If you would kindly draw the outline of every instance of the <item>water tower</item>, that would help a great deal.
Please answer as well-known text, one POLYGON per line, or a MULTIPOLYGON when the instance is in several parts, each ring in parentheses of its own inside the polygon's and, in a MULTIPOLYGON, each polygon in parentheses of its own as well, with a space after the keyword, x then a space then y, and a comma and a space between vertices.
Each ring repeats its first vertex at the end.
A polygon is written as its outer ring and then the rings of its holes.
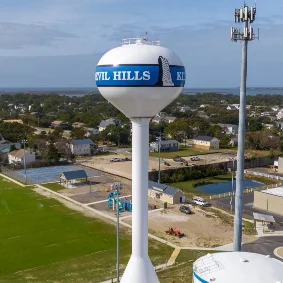
POLYGON ((244 252, 223 252, 221 253, 209 254, 198 259, 193 265, 193 283, 228 283, 265 283, 269 282, 278 283, 283 283, 283 263, 276 259, 259 254, 244 252))
POLYGON ((100 60, 97 66, 96 73, 96 83, 100 93, 118 109, 131 119, 132 125, 132 201, 133 205, 132 216, 132 254, 128 264, 121 280, 122 283, 155 283, 159 282, 153 266, 148 255, 148 166, 149 144, 149 121, 159 112, 177 97, 182 90, 185 83, 185 70, 183 64, 176 54, 166 48, 160 46, 159 42, 150 42, 146 39, 142 38, 132 38, 123 41, 122 46, 113 49, 106 53, 100 60))

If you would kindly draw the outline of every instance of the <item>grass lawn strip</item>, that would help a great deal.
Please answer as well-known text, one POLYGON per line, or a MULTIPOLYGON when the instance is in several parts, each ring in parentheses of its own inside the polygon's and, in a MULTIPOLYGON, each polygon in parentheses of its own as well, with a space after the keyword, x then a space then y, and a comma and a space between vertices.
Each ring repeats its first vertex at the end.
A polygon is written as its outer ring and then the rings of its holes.
MULTIPOLYGON (((99 282, 115 276, 116 248, 116 233, 115 226, 95 218, 89 218, 66 207, 56 200, 51 198, 43 198, 39 195, 34 193, 30 188, 17 188, 14 183, 8 183, 12 188, 8 190, 6 181, 0 180, 0 248, 1 252, 0 265, 0 282, 38 282, 99 282)), ((169 259, 174 249, 150 239, 150 255, 154 265, 162 264, 169 259)), ((121 273, 129 258, 131 251, 129 229, 122 227, 120 240, 121 248, 121 273)))

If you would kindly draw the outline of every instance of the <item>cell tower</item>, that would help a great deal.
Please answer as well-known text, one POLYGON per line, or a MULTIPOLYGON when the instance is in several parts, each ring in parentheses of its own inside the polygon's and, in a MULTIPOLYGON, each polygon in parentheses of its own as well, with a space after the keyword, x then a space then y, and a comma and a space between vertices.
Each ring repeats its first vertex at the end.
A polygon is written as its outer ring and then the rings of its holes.
POLYGON ((242 211, 243 207, 242 196, 243 192, 244 166, 245 131, 246 102, 246 90, 247 68, 247 52, 248 42, 255 39, 259 39, 259 31, 257 37, 255 34, 251 24, 254 22, 256 14, 256 7, 248 7, 248 5, 244 4, 244 8, 239 9, 235 9, 235 13, 234 15, 236 23, 243 22, 243 32, 239 29, 232 27, 231 30, 231 40, 236 42, 241 40, 243 44, 242 49, 241 81, 240 88, 240 100, 239 119, 238 142, 237 167, 236 184, 235 209, 234 228, 234 251, 241 251, 242 231, 242 211))

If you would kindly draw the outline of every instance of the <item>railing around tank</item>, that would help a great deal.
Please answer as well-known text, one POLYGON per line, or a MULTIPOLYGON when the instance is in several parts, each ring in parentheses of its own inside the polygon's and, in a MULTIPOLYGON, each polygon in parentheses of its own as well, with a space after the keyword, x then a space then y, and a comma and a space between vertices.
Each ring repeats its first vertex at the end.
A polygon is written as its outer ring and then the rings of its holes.
POLYGON ((122 45, 138 44, 155 45, 159 46, 160 45, 160 41, 150 41, 146 38, 125 38, 127 39, 122 39, 122 45))

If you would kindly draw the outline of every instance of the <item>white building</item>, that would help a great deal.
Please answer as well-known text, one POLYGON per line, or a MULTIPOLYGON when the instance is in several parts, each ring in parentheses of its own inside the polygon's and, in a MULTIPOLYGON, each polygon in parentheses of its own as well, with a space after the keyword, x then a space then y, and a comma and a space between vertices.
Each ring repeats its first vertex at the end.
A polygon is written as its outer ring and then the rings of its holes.
POLYGON ((282 109, 280 110, 279 110, 276 116, 278 120, 281 120, 283 117, 283 109, 282 109))
POLYGON ((100 132, 106 129, 108 126, 113 125, 119 126, 121 125, 121 121, 119 119, 113 118, 109 118, 111 119, 103 120, 102 120, 99 126, 99 132, 100 132))
POLYGON ((8 158, 9 164, 24 164, 24 162, 27 164, 31 163, 35 161, 35 152, 26 150, 25 152, 23 149, 19 149, 21 150, 16 150, 9 153, 8 154, 8 158))
POLYGON ((226 134, 232 134, 234 135, 238 133, 238 125, 229 124, 225 124, 219 123, 218 125, 220 126, 225 133, 226 134))
POLYGON ((219 149, 219 142, 220 142, 218 138, 207 136, 199 136, 193 139, 193 147, 199 149, 209 150, 214 149, 219 149))
POLYGON ((94 144, 92 140, 90 139, 83 139, 81 140, 72 140, 70 143, 70 149, 72 153, 73 154, 77 156, 86 155, 91 155, 91 151, 94 144))

